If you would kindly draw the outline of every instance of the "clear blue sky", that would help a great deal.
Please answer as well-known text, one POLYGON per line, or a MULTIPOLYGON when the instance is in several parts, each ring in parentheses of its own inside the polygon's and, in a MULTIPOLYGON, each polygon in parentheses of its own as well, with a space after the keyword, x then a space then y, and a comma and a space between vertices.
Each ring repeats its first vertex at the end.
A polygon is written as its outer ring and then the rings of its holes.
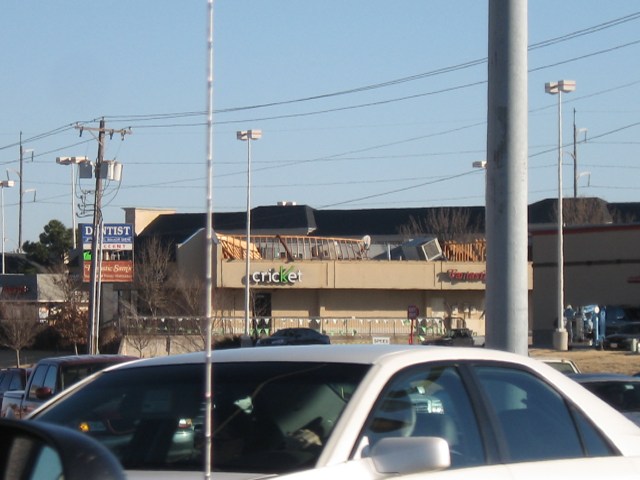
MULTIPOLYGON (((236 129, 263 129, 263 138, 253 144, 253 207, 288 200, 318 208, 370 208, 484 204, 483 172, 471 166, 486 155, 487 1, 377 0, 217 0, 215 4, 214 159, 214 210, 244 211, 246 198, 246 143, 235 140, 236 129)), ((87 131, 79 138, 76 121, 93 128, 104 115, 108 127, 133 129, 123 142, 118 136, 108 143, 104 159, 116 159, 124 165, 123 180, 117 192, 111 185, 104 199, 105 221, 124 222, 123 207, 175 208, 178 212, 205 212, 206 136, 207 0, 59 1, 5 1, 0 19, 1 69, 0 106, 0 167, 17 181, 19 132, 23 131, 24 147, 36 153, 24 162, 23 240, 34 240, 53 217, 71 227, 71 170, 55 163, 56 156, 97 156, 97 143, 87 131)), ((587 142, 579 144, 580 195, 597 196, 612 202, 639 201, 640 65, 640 8, 637 3, 620 0, 529 0, 529 202, 557 196, 557 97, 544 94, 544 82, 568 78, 577 81, 577 91, 564 96, 565 142, 570 143, 574 108, 578 128, 587 128, 587 142)), ((18 188, 4 189, 6 251, 15 250, 18 236, 18 188)), ((572 158, 565 156, 565 195, 572 195, 572 158)), ((94 182, 84 180, 77 190, 91 190, 94 182)))

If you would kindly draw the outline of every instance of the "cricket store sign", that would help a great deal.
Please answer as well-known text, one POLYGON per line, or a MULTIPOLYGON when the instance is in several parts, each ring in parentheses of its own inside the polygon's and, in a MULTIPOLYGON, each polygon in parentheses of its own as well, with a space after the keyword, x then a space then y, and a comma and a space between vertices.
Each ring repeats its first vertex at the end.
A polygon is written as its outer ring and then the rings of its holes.
POLYGON ((278 268, 274 268, 264 271, 259 271, 251 273, 251 280, 253 284, 272 285, 290 285, 302 282, 302 272, 299 270, 294 270, 294 267, 289 267, 281 266, 278 268))

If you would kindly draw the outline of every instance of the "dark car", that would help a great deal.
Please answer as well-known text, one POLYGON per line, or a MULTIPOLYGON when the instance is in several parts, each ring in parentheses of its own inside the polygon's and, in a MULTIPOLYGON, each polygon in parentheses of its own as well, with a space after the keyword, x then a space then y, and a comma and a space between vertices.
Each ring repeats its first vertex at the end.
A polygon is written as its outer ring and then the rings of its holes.
POLYGON ((329 336, 310 328, 286 328, 277 331, 271 336, 263 338, 257 340, 256 346, 294 345, 328 344, 330 344, 330 340, 329 336))
POLYGON ((570 374, 569 376, 613 407, 620 411, 640 426, 640 378, 633 376, 618 374, 599 373, 595 374, 586 374, 570 374))
POLYGON ((448 331, 444 336, 432 340, 428 340, 422 343, 428 345, 453 346, 473 346, 475 344, 472 331, 467 328, 455 328, 448 331))
POLYGON ((603 349, 620 350, 631 350, 633 341, 640 342, 640 322, 631 322, 633 323, 628 323, 620 327, 620 328, 616 333, 605 336, 603 340, 603 349))

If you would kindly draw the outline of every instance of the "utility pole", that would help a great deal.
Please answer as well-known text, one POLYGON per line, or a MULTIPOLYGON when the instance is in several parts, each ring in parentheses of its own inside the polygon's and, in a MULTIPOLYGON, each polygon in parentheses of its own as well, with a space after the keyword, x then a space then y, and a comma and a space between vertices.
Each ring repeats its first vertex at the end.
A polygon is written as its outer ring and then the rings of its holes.
POLYGON ((577 138, 576 115, 576 110, 574 107, 573 112, 573 168, 574 166, 573 182, 574 198, 577 198, 578 187, 577 185, 578 181, 577 158, 577 138))
POLYGON ((100 291, 97 284, 97 274, 99 245, 99 240, 101 236, 102 214, 101 210, 102 188, 101 168, 104 154, 104 135, 105 121, 101 118, 98 134, 98 150, 94 173, 95 177, 95 196, 93 214, 93 224, 90 275, 91 280, 90 285, 90 292, 88 346, 88 354, 98 354, 98 346, 97 333, 99 330, 99 303, 98 299, 100 291))
POLYGON ((95 184, 95 196, 93 214, 90 275, 89 316, 87 354, 99 354, 98 341, 100 320, 99 320, 101 281, 100 269, 101 265, 101 246, 103 221, 101 208, 102 196, 102 167, 104 159, 104 151, 105 133, 109 133, 111 139, 114 133, 119 133, 124 139, 124 135, 131 133, 130 130, 123 129, 119 130, 106 129, 104 118, 100 121, 98 129, 81 126, 77 126, 81 135, 83 130, 98 131, 98 148, 97 159, 94 166, 95 184))

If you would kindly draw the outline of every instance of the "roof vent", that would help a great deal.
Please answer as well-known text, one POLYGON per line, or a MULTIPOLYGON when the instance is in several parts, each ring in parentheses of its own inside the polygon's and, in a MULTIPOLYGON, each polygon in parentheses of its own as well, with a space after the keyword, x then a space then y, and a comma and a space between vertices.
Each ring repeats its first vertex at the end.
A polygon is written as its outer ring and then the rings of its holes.
POLYGON ((295 206, 297 203, 294 201, 278 201, 277 204, 277 206, 295 206))

